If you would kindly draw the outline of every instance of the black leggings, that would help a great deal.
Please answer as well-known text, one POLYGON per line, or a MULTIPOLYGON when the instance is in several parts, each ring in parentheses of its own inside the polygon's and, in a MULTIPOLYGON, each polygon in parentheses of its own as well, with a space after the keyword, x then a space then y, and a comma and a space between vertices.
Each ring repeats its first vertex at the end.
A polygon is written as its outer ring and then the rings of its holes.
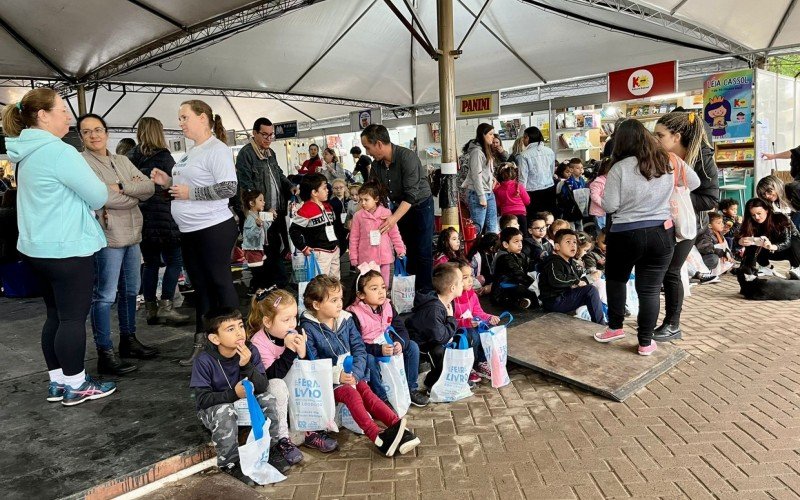
POLYGON ((665 310, 664 323, 676 325, 679 324, 684 298, 684 288, 681 279, 681 269, 695 243, 695 239, 685 240, 676 243, 673 255, 663 280, 663 284, 665 300, 665 310))
POLYGON ((184 264, 196 293, 196 333, 203 330, 203 317, 210 309, 218 307, 239 307, 239 301, 233 283, 230 265, 232 251, 238 235, 237 226, 233 217, 221 223, 201 230, 181 234, 181 240, 184 264))
POLYGON ((84 371, 84 360, 86 345, 86 320, 90 309, 95 275, 94 256, 74 257, 59 259, 25 257, 39 279, 46 308, 46 319, 42 329, 41 344, 48 370, 55 370, 61 368, 66 376, 76 375, 84 371))

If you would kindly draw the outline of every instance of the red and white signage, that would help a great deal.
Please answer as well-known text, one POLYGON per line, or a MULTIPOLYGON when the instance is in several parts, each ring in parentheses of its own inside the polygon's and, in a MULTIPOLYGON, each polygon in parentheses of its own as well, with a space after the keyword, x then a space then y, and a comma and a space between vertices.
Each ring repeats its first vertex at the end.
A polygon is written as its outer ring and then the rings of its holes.
POLYGON ((608 93, 608 102, 616 102, 673 93, 677 92, 677 61, 671 61, 627 69, 608 73, 607 83, 608 93))

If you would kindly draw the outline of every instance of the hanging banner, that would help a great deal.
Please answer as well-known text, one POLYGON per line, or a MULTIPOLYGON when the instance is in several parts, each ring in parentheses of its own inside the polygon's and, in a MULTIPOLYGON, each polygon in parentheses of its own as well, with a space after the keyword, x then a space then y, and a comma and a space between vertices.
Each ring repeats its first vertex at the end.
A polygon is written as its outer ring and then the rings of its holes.
POLYGON ((292 121, 290 122, 275 123, 274 126, 275 139, 284 139, 297 137, 298 132, 297 125, 297 121, 292 121))
POLYGON ((350 116, 351 132, 357 132, 363 130, 372 124, 382 124, 382 114, 379 108, 371 109, 350 112, 350 116))
POLYGON ((621 70, 608 73, 607 83, 608 95, 608 102, 616 102, 673 93, 677 92, 677 61, 659 63, 621 70))
POLYGON ((457 118, 495 117, 500 115, 500 106, 499 91, 490 92, 460 96, 456 96, 456 106, 457 118))
POLYGON ((712 75, 706 80, 704 86, 704 107, 703 118, 712 130, 712 137, 714 141, 735 139, 746 139, 751 137, 753 83, 754 75, 752 70, 739 70, 712 75))

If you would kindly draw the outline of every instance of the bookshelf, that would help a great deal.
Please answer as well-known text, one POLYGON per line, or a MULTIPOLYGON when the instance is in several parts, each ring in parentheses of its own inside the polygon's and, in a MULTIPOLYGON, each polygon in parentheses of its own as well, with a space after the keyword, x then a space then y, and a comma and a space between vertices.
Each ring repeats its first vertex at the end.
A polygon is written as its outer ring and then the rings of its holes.
POLYGON ((746 142, 716 142, 714 158, 717 165, 721 168, 739 167, 750 168, 754 167, 755 163, 755 147, 751 140, 746 142))

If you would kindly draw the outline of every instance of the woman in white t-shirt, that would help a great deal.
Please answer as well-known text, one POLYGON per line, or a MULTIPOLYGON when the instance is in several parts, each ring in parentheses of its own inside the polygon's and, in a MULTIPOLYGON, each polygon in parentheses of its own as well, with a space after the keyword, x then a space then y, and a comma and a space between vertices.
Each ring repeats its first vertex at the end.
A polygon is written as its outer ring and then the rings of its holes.
POLYGON ((183 260, 196 294, 196 330, 192 355, 187 359, 179 361, 182 366, 191 366, 194 359, 203 349, 206 335, 202 332, 203 316, 213 307, 238 307, 239 303, 237 294, 233 285, 230 267, 231 254, 238 235, 238 229, 228 205, 228 199, 237 194, 237 180, 232 152, 228 146, 213 136, 214 115, 209 105, 199 99, 182 102, 179 113, 179 124, 186 137, 196 144, 173 168, 171 177, 155 167, 151 173, 151 178, 155 183, 168 188, 172 198, 171 213, 181 232, 183 260))

